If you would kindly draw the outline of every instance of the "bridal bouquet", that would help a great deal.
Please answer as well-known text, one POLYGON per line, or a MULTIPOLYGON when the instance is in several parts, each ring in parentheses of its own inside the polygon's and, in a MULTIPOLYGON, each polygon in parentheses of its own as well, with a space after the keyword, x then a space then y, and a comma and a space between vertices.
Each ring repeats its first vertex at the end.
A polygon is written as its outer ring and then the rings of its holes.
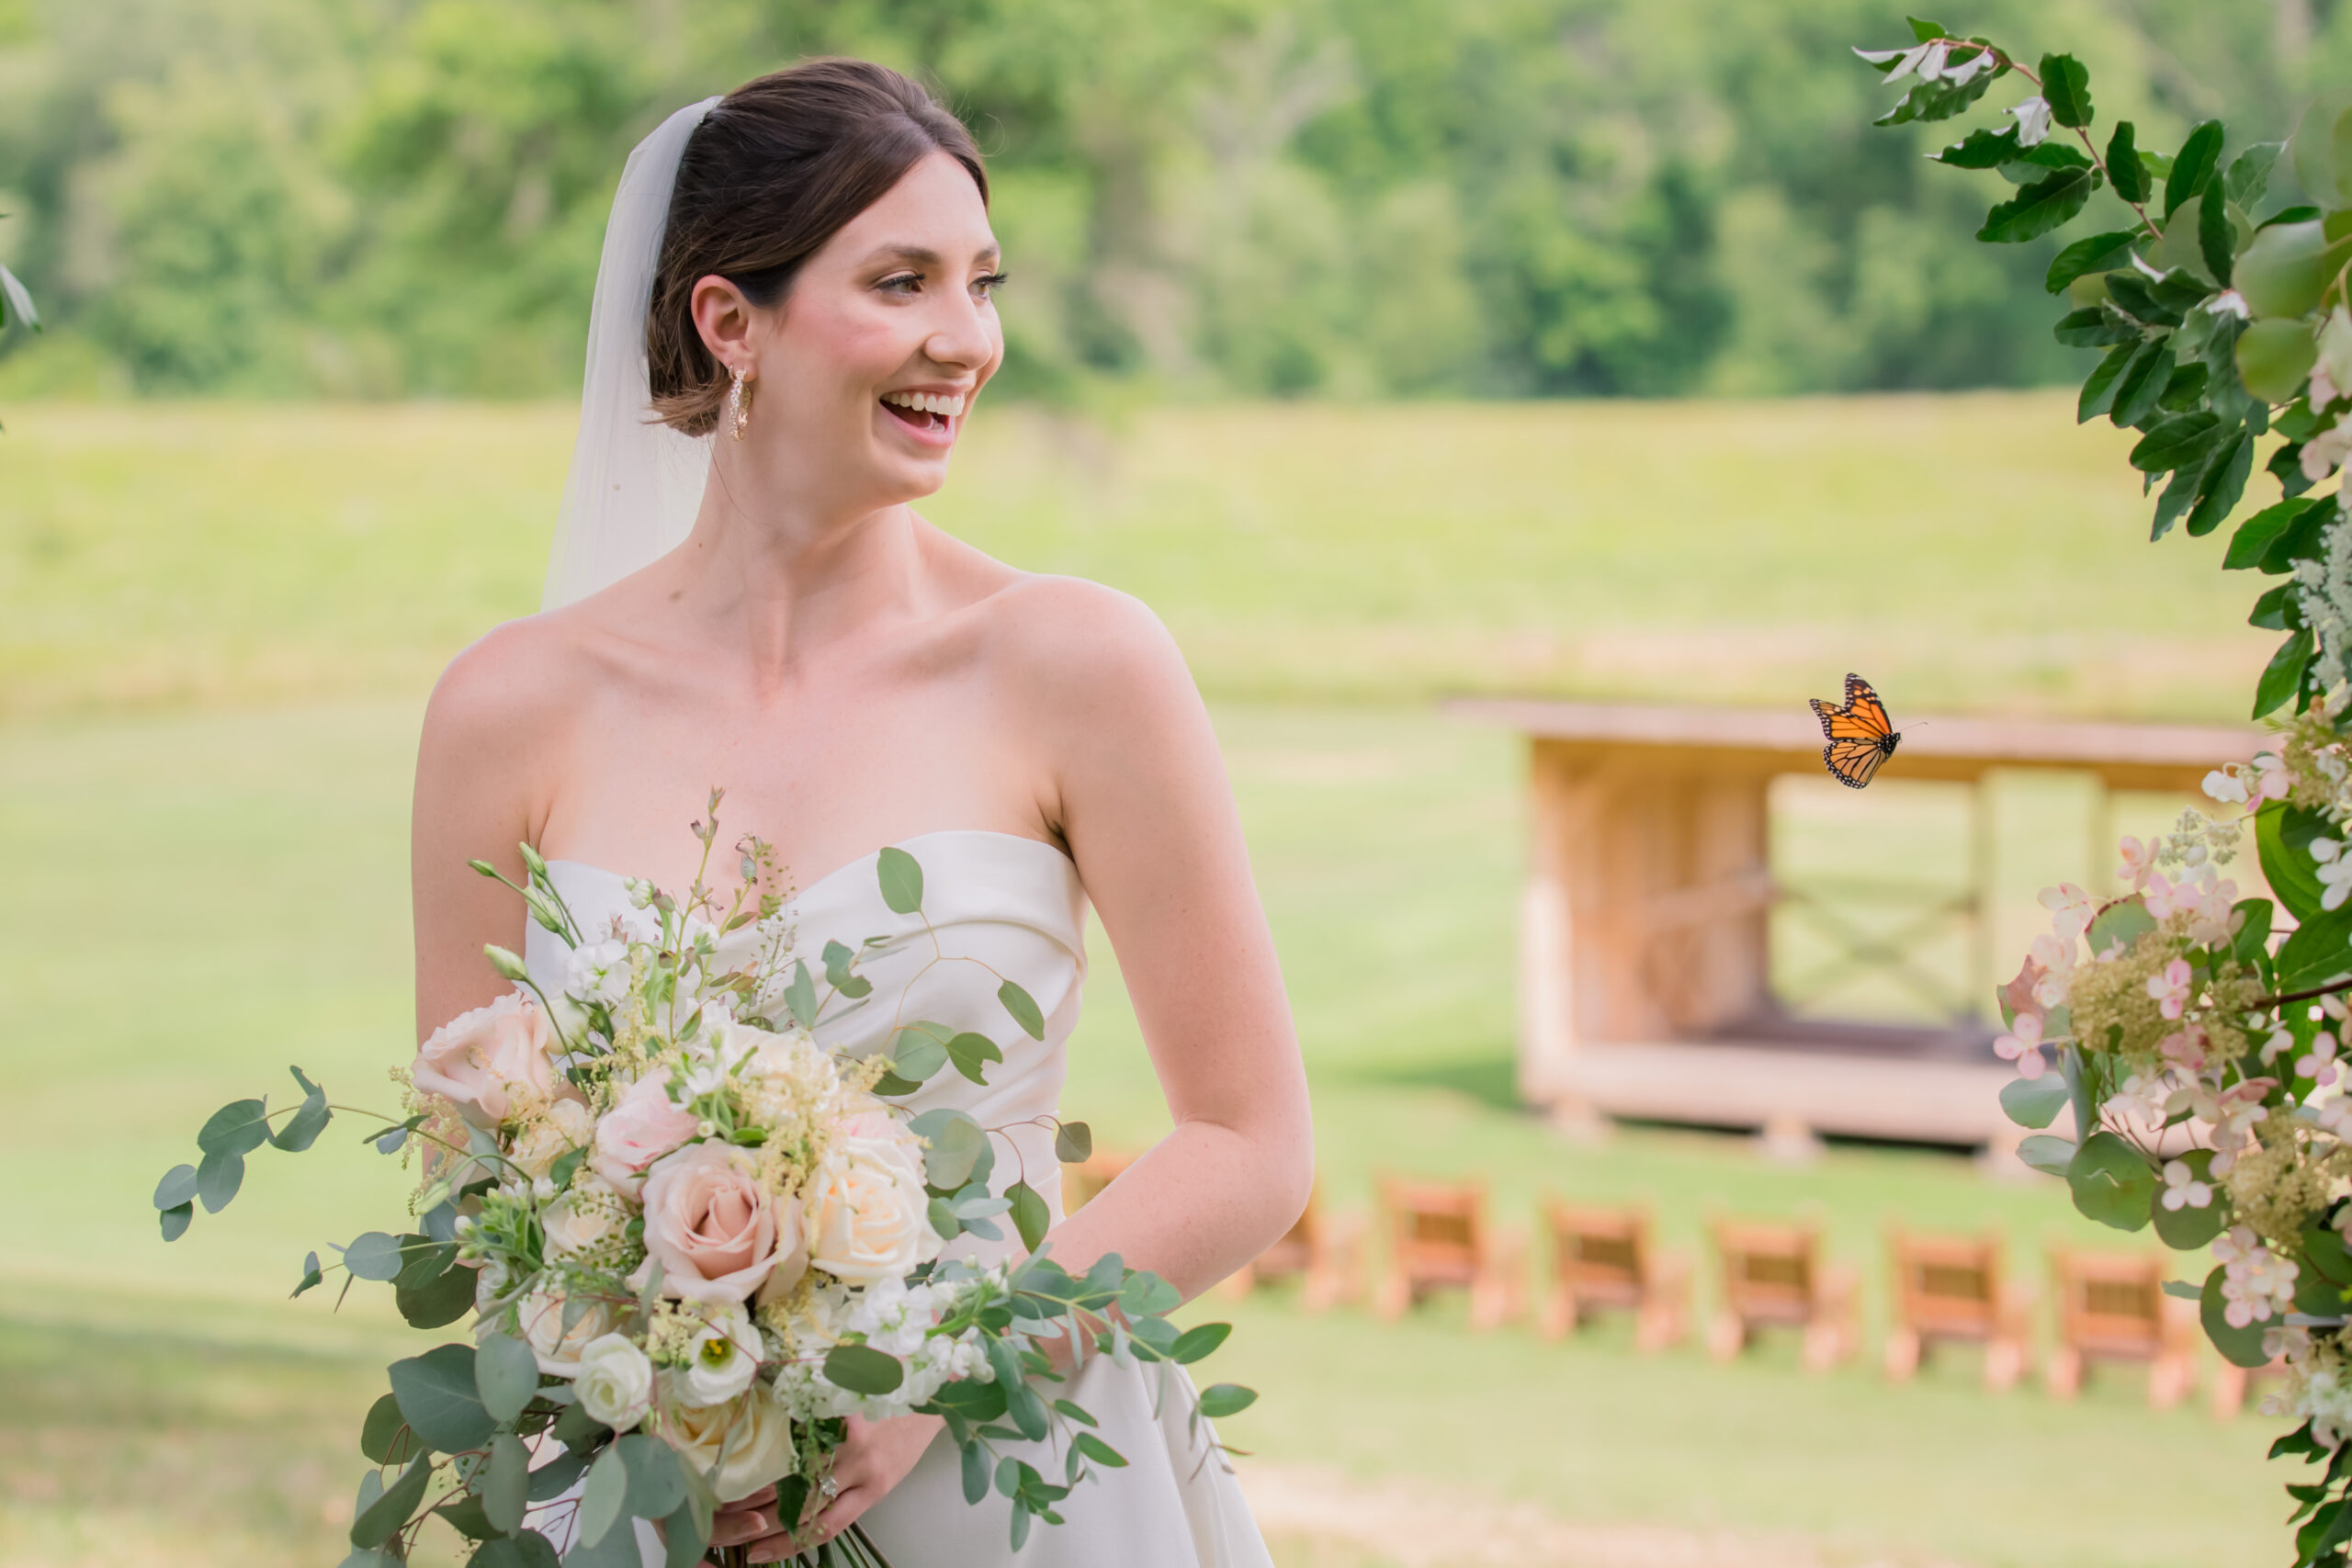
MULTIPOLYGON (((991 1132, 954 1108, 909 1116, 897 1101, 950 1066, 977 1084, 1002 1052, 984 1035, 917 1020, 894 1026, 887 1052, 857 1059, 818 1043, 815 1027, 876 1000, 859 960, 884 939, 824 943, 816 979, 781 897, 753 893, 775 877, 772 852, 755 839, 738 844, 742 886, 725 907, 704 883, 718 834, 716 791, 698 835, 704 868, 683 897, 632 881, 629 906, 602 929, 583 929, 529 845, 520 894, 533 919, 569 950, 560 991, 550 996, 515 953, 492 946, 488 958, 517 989, 438 1029, 406 1070, 407 1114, 366 1135, 382 1152, 422 1151, 411 1226, 358 1235, 330 1267, 309 1255, 296 1296, 332 1273, 390 1283, 408 1322, 429 1329, 474 1314, 472 1337, 397 1362, 360 1435, 370 1470, 356 1501, 351 1567, 402 1561, 433 1517, 480 1544, 471 1560, 489 1568, 563 1562, 636 1568, 639 1549, 630 1519, 660 1521, 673 1568, 703 1557, 716 1507, 775 1484, 781 1518, 799 1519, 844 1438, 846 1416, 941 1415, 962 1452, 967 1500, 1009 1497, 1013 1546, 1097 1467, 1124 1465, 1083 1407, 1032 1385, 1062 1382, 1089 1353, 1164 1365, 1194 1361, 1222 1344, 1228 1325, 1174 1326, 1175 1289, 1109 1255, 1076 1277, 1040 1249, 1049 1211, 1025 1180, 993 1193, 991 1132), (1017 1264, 943 1260, 959 1234, 999 1240, 1011 1222, 1030 1254, 1017 1264), (1000 1444, 1052 1439, 1066 1460, 1055 1479, 1000 1444), (751 959, 728 967, 719 941, 748 930, 751 959)), ((223 1106, 198 1134, 202 1161, 168 1173, 154 1194, 166 1240, 235 1196, 249 1153, 311 1148, 338 1110, 298 1067, 301 1100, 275 1112, 260 1099, 223 1106)), ((881 851, 876 874, 890 909, 921 917, 922 867, 896 848, 881 851)), ((879 1563, 873 1543, 854 1526, 805 1561, 879 1563)), ((1015 980, 995 976, 1011 1022, 1042 1039, 1041 1010, 1015 980)), ((1223 1383, 1198 1395, 1193 1420, 1243 1409, 1255 1394, 1223 1383)), ((1057 1122, 1057 1152, 1067 1161, 1088 1157, 1088 1129, 1057 1122)))

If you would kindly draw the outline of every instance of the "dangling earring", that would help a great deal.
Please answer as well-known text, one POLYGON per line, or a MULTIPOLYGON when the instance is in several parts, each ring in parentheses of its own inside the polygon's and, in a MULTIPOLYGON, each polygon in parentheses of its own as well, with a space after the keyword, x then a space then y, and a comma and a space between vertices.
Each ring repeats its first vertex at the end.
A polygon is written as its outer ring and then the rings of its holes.
POLYGON ((744 438, 752 399, 750 381, 745 371, 739 367, 734 370, 728 402, 728 408, 733 439, 739 441, 744 438))

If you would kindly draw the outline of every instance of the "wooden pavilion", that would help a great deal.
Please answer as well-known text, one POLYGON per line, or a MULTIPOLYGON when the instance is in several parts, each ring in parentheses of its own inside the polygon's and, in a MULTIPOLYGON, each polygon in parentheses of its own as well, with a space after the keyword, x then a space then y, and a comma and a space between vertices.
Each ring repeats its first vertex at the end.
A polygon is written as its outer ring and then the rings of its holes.
MULTIPOLYGON (((2067 771, 2097 781, 2100 806, 2090 827, 2102 864, 2113 848, 2104 802, 2116 789, 2195 795, 2208 770, 2251 757, 2265 739, 2253 728, 1995 717, 1912 717, 1884 779, 1960 782, 1973 786, 1971 885, 1941 909, 1972 930, 1971 992, 1946 1027, 1902 1027, 1794 1016, 1771 988, 1769 912, 1800 895, 1776 881, 1769 858, 1768 785, 1780 773, 1822 775, 1820 724, 1802 707, 1768 711, 1465 697, 1445 705, 1457 716, 1515 728, 1530 740, 1532 840, 1521 912, 1519 1083, 1523 1099, 1570 1124, 1615 1116, 1760 1130, 1783 1141, 1833 1134, 1958 1145, 2006 1145, 2017 1136, 1996 1099, 2013 1069, 1991 1054, 1990 994, 1998 982, 1989 925, 1993 861, 1987 777, 2007 770, 2067 771)), ((1903 933, 1851 928, 1843 935, 1853 962, 1900 969, 1907 961, 1903 933)))

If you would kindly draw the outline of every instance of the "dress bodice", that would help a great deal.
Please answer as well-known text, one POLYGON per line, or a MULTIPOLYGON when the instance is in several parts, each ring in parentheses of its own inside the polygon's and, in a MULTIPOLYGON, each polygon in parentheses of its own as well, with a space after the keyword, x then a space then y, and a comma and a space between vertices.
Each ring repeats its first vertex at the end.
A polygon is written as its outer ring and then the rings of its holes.
MULTIPOLYGON (((880 894, 877 850, 831 873, 787 900, 793 955, 806 961, 824 999, 822 952, 830 940, 864 952, 857 967, 874 988, 854 1007, 835 997, 823 1004, 814 1033, 821 1043, 864 1055, 886 1048, 895 1023, 927 1021, 988 1036, 1004 1054, 975 1085, 950 1065, 898 1102, 915 1113, 944 1105, 962 1110, 993 1131, 997 1163, 989 1185, 1000 1193, 1023 1178, 1044 1197, 1057 1223, 1063 1213, 1052 1122, 1066 1074, 1065 1044, 1079 1018, 1085 965, 1085 894, 1070 857, 1044 841, 993 830, 958 829, 924 833, 899 843, 922 871, 922 897, 917 913, 895 914, 880 894), (1044 1038, 1033 1040, 1010 1015, 997 995, 1003 978, 1025 988, 1045 1017, 1044 1038)), ((616 872, 576 861, 550 860, 548 874, 584 930, 598 934, 628 905, 625 879, 616 872)), ((563 985, 569 949, 534 922, 523 954, 532 977, 552 997, 563 985)), ((719 939, 720 964, 729 968, 750 960, 758 928, 747 927, 719 939)))

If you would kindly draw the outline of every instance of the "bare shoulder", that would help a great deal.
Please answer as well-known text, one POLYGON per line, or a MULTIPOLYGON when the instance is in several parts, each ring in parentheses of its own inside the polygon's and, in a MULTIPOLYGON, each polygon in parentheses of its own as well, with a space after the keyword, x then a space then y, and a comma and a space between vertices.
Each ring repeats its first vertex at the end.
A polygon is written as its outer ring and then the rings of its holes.
POLYGON ((568 613, 558 611, 503 623, 461 651, 447 666, 433 690, 425 717, 426 743, 439 741, 469 746, 503 737, 526 739, 552 716, 563 710, 563 690, 581 677, 583 630, 568 613))
POLYGON ((1046 574, 1020 574, 994 596, 991 641, 1007 674, 1023 690, 1050 704, 1198 700, 1179 645, 1156 613, 1134 595, 1085 579, 1046 574))

